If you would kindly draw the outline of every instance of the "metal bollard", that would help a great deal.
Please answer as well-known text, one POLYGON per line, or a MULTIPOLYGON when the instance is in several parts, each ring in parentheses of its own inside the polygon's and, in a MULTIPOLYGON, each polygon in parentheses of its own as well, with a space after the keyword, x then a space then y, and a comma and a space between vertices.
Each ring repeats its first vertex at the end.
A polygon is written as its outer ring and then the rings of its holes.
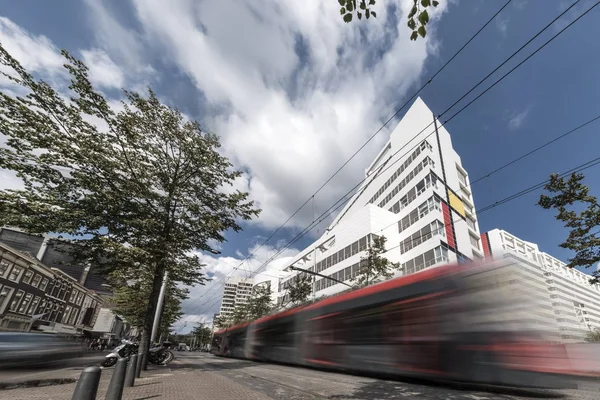
POLYGON ((124 387, 126 370, 127 368, 127 359, 123 358, 118 360, 115 367, 114 372, 109 385, 105 400, 121 400, 124 387))
POLYGON ((138 359, 136 365, 136 378, 140 378, 141 376, 141 370, 143 359, 143 355, 144 353, 140 354, 138 354, 138 359))
POLYGON ((101 373, 101 368, 97 366, 91 366, 84 369, 81 374, 72 397, 72 400, 95 400, 99 384, 101 373))
POLYGON ((127 368, 125 379, 125 387, 133 387, 134 385, 135 380, 136 364, 137 364, 138 354, 134 354, 130 356, 129 362, 127 368))

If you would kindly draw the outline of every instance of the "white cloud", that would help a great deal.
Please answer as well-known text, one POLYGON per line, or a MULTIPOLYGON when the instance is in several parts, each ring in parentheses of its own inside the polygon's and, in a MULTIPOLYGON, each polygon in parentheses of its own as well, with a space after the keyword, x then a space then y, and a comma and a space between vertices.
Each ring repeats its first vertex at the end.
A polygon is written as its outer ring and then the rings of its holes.
MULTIPOLYGON (((194 82, 209 104, 227 111, 207 117, 206 121, 222 138, 223 150, 238 167, 246 169, 248 173, 240 183, 240 189, 249 190, 263 211, 257 223, 271 229, 285 221, 378 127, 421 75, 426 57, 439 45, 435 41, 435 20, 446 8, 445 1, 434 11, 426 40, 410 41, 405 16, 413 1, 387 2, 379 7, 377 19, 346 24, 341 21, 338 4, 330 0, 299 2, 270 0, 257 7, 252 2, 224 1, 215 2, 182 1, 168 4, 160 1, 134 1, 135 8, 146 38, 194 82), (394 15, 388 15, 384 6, 401 5, 394 15)), ((363 177, 365 168, 387 138, 385 130, 316 197, 317 208, 323 211, 363 177)), ((302 227, 313 219, 312 205, 289 225, 302 227)))
POLYGON ((508 25, 510 21, 511 20, 507 17, 503 17, 499 16, 495 18, 496 25, 497 27, 503 35, 506 35, 508 29, 508 25))
POLYGON ((508 113, 508 117, 507 117, 509 129, 514 131, 518 129, 522 126, 526 119, 532 107, 530 106, 519 112, 514 111, 508 113))
POLYGON ((122 71, 111 59, 105 51, 98 49, 94 49, 90 50, 85 50, 80 53, 82 53, 83 61, 89 69, 89 77, 92 84, 97 87, 102 88, 112 88, 121 89, 124 85, 124 76, 122 71))

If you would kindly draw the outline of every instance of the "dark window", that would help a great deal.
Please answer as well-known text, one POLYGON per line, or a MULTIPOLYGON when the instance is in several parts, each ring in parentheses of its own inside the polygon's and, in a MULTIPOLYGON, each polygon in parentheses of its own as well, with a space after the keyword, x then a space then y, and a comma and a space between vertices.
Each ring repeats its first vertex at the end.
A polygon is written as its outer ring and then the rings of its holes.
POLYGON ((367 241, 366 237, 364 237, 359 240, 359 250, 361 251, 366 249, 367 245, 367 241))
POLYGON ((344 336, 347 337, 348 342, 352 345, 364 345, 381 344, 381 320, 380 315, 374 308, 369 310, 365 310, 361 313, 359 315, 346 318, 343 325, 344 336))
POLYGON ((358 242, 353 242, 355 243, 352 243, 351 247, 352 251, 351 254, 354 255, 358 253, 358 242))

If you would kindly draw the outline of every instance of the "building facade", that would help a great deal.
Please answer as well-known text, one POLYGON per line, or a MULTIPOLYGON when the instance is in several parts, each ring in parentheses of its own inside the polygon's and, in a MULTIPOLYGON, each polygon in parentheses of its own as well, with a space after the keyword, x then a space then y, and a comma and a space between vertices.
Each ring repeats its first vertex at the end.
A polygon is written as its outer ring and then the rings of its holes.
POLYGON ((252 278, 232 277, 226 281, 225 285, 219 313, 218 316, 227 319, 232 316, 232 314, 236 306, 247 303, 248 299, 251 295, 254 284, 254 280, 252 278))
POLYGON ((59 269, 76 280, 82 285, 98 293, 105 294, 109 293, 105 287, 106 283, 102 275, 98 273, 90 266, 75 261, 68 251, 68 246, 73 246, 69 242, 52 237, 48 235, 31 235, 15 228, 5 228, 0 228, 0 243, 6 244, 12 248, 37 259, 47 266, 59 269))
POLYGON ((81 285, 73 278, 59 269, 48 267, 35 258, 27 254, 0 243, 0 331, 29 331, 33 330, 72 334, 80 333, 85 329, 89 330, 94 324, 97 313, 102 303, 100 296, 81 285))
MULTIPOLYGON (((387 238, 385 257, 394 262, 401 263, 401 268, 395 275, 410 274, 442 263, 466 261, 483 257, 477 218, 473 200, 469 187, 469 177, 452 145, 450 134, 435 118, 432 112, 421 99, 417 98, 390 136, 389 140, 366 171, 366 178, 361 186, 321 237, 292 260, 288 267, 300 267, 345 282, 355 277, 360 267, 361 258, 375 235, 387 238)), ((326 278, 315 277, 313 292, 316 297, 333 294, 348 289, 345 285, 326 278)), ((287 290, 299 273, 291 273, 287 278, 280 280, 277 297, 279 302, 285 302, 287 290)))
POLYGON ((522 279, 530 281, 537 292, 545 297, 546 310, 540 310, 540 314, 547 311, 552 315, 555 333, 561 343, 572 343, 583 342, 590 331, 600 328, 600 285, 590 283, 590 276, 577 270, 570 268, 563 262, 550 255, 539 250, 538 245, 522 240, 507 232, 499 229, 495 229, 481 235, 484 253, 486 257, 499 258, 509 258, 518 259, 524 275, 522 279))

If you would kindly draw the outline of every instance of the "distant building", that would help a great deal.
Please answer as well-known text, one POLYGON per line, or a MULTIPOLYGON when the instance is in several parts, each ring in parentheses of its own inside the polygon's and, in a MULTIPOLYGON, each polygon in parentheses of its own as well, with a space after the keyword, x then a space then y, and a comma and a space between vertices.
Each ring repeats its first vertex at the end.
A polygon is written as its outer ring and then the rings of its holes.
POLYGON ((525 241, 505 231, 499 229, 495 229, 481 235, 483 247, 486 257, 503 258, 512 258, 520 261, 524 275, 521 279, 527 279, 540 293, 545 295, 547 301, 548 309, 539 312, 549 311, 553 316, 556 333, 560 341, 565 343, 582 342, 590 331, 600 327, 600 284, 590 284, 591 277, 577 270, 568 268, 565 263, 540 250, 537 244, 525 241))
POLYGON ((68 334, 80 334, 85 330, 89 331, 95 322, 102 300, 99 295, 79 284, 77 280, 60 270, 45 265, 33 256, 0 243, 0 331, 26 331, 34 330, 68 334))
POLYGON ((25 253, 39 260, 45 265, 56 268, 64 272, 76 280, 82 285, 98 293, 105 294, 109 293, 104 286, 106 282, 102 276, 94 270, 92 266, 75 262, 70 254, 65 251, 71 244, 67 241, 58 239, 48 235, 41 236, 28 234, 16 228, 5 228, 0 228, 0 243, 4 243, 12 248, 25 253))
POLYGON ((223 295, 219 315, 221 317, 228 318, 231 316, 236 305, 245 304, 251 295, 254 284, 254 280, 250 278, 232 277, 226 281, 223 291, 223 295))
MULTIPOLYGON (((361 258, 375 236, 386 236, 388 252, 383 255, 391 261, 401 263, 403 274, 410 274, 444 263, 460 262, 483 258, 477 219, 467 172, 462 166, 460 157, 453 148, 451 136, 421 99, 417 98, 390 136, 389 140, 366 171, 366 179, 322 236, 295 257, 288 265, 310 270, 343 282, 349 282, 357 273, 362 263, 361 258)), ((348 287, 331 279, 316 276, 312 293, 317 297, 338 293, 348 287)), ((278 302, 286 302, 287 290, 299 273, 292 272, 278 284, 278 302)))

